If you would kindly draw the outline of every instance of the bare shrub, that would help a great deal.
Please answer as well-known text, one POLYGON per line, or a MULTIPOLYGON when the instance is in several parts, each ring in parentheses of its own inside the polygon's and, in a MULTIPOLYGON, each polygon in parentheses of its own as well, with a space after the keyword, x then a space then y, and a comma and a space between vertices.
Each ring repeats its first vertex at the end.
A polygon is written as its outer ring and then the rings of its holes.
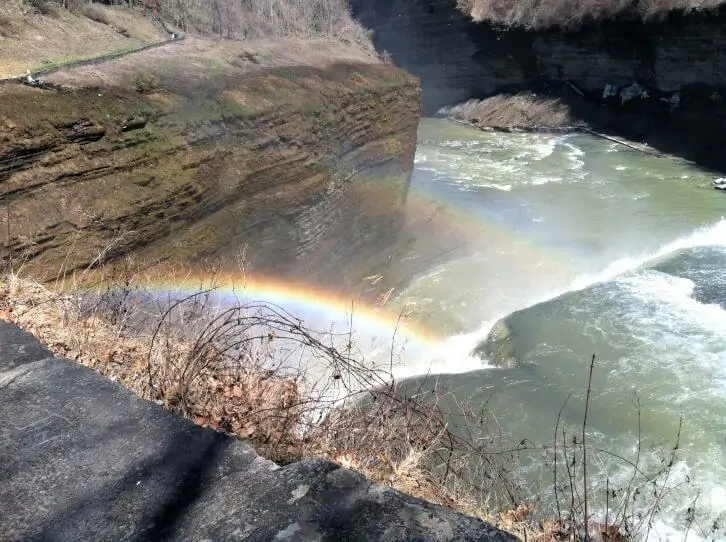
POLYGON ((54 11, 58 4, 52 0, 24 0, 27 6, 28 6, 36 12, 45 15, 52 15, 54 11))
POLYGON ((134 78, 134 86, 135 90, 141 94, 147 94, 152 92, 159 87, 159 82, 157 78, 152 74, 148 73, 139 73, 134 78))
POLYGON ((106 13, 101 7, 92 3, 82 3, 72 11, 76 13, 101 24, 109 25, 110 22, 106 13))
POLYGON ((164 17, 183 30, 195 32, 205 35, 213 34, 230 39, 241 39, 283 37, 295 37, 299 38, 322 37, 346 40, 371 48, 369 32, 353 19, 347 0, 158 0, 158 9, 160 16, 164 17))
POLYGON ((542 29, 550 27, 559 27, 569 29, 574 29, 590 21, 596 21, 627 12, 647 20, 663 15, 673 10, 686 12, 715 8, 722 4, 724 0, 639 0, 635 3, 628 0, 611 0, 604 2, 600 0, 586 0, 575 2, 568 0, 524 0, 513 2, 506 0, 457 0, 457 7, 477 21, 488 21, 509 26, 518 26, 534 29, 542 29))
POLYGON ((21 11, 25 2, 22 0, 5 0, 0 7, 0 15, 15 15, 21 11))
POLYGON ((16 26, 13 21, 0 15, 0 38, 13 37, 17 35, 18 31, 16 26))
MULTIPOLYGON (((367 50, 373 50, 369 32, 352 17, 348 0, 130 0, 123 5, 147 10, 157 15, 162 22, 168 22, 173 26, 186 32, 191 32, 206 36, 214 35, 228 39, 291 38, 330 38, 357 44, 367 50)), ((105 12, 86 0, 22 0, 42 14, 51 14, 55 8, 65 7, 104 24, 108 24, 105 12)))
MULTIPOLYGON (((151 400, 202 425, 227 432, 254 444, 260 453, 283 464, 305 457, 324 457, 362 471, 374 479, 431 500, 467 511, 474 501, 457 497, 457 486, 446 481, 461 480, 471 490, 467 475, 477 469, 498 482, 497 463, 484 451, 492 439, 469 443, 467 434, 454 432, 448 425, 454 414, 441 406, 441 393, 425 394, 395 381, 391 371, 397 361, 393 350, 387 366, 374 365, 356 348, 353 330, 338 333, 314 330, 279 306, 243 298, 221 300, 216 291, 227 282, 213 271, 191 294, 161 293, 152 285, 161 282, 158 276, 145 275, 129 258, 99 271, 88 270, 59 281, 53 291, 11 272, 6 278, 0 305, 0 315, 32 332, 57 355, 72 358, 151 400), (482 458, 474 469, 473 452, 482 458)), ((481 484, 477 487, 489 493, 495 484, 481 484)))

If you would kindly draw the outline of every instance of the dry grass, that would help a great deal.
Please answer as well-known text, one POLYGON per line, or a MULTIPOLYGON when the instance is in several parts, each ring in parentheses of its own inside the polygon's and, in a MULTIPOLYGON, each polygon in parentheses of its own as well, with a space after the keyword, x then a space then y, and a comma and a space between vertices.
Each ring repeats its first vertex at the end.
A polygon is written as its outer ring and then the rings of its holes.
POLYGON ((96 22, 107 25, 111 24, 106 10, 101 6, 92 3, 86 4, 85 3, 79 5, 73 12, 96 22))
MULTIPOLYGON (((4 279, 1 315, 33 334, 56 355, 73 359, 131 390, 141 397, 158 402, 167 408, 190 418, 199 424, 223 429, 240 437, 249 437, 262 442, 280 438, 284 421, 262 415, 264 411, 285 412, 296 400, 298 394, 293 381, 282 379, 262 379, 250 369, 235 371, 226 366, 196 359, 195 345, 190 337, 178 335, 180 329, 169 330, 155 342, 150 334, 131 332, 130 322, 123 319, 141 316, 128 313, 114 323, 108 320, 109 308, 88 310, 78 292, 56 293, 35 282, 9 275, 4 279), (184 368, 199 362, 193 384, 185 380, 184 368)), ((134 325, 144 325, 137 320, 134 325)))
POLYGON ((0 58, 0 78, 24 75, 26 70, 35 71, 62 63, 96 57, 118 51, 130 50, 151 43, 167 40, 169 36, 147 19, 122 8, 94 5, 85 9, 93 9, 94 19, 104 19, 104 24, 61 9, 54 10, 52 15, 42 15, 33 10, 24 10, 19 7, 0 7, 0 58))
MULTIPOLYGON (((330 57, 331 47, 339 53, 342 47, 359 50, 355 60, 370 61, 375 55, 368 32, 352 18, 345 0, 255 0, 250 2, 223 0, 217 2, 182 0, 160 0, 158 17, 175 27, 200 36, 250 40, 246 43, 266 41, 268 56, 280 55, 283 65, 286 57, 293 58, 294 63, 319 63, 316 58, 330 57), (307 41, 316 43, 305 51, 310 61, 296 50, 307 41)), ((146 44, 164 41, 170 37, 153 18, 149 2, 137 2, 134 9, 81 1, 70 4, 71 9, 62 9, 60 0, 46 0, 51 10, 33 8, 26 0, 12 0, 10 4, 0 5, 0 45, 2 60, 0 64, 0 78, 22 76, 27 69, 32 72, 61 64, 134 49, 146 44)), ((208 49, 216 44, 209 42, 208 49)))
POLYGON ((460 10, 472 16, 473 20, 494 22, 509 26, 519 26, 532 29, 543 29, 551 27, 574 29, 585 23, 603 19, 627 12, 646 20, 662 16, 671 11, 690 12, 715 8, 723 4, 723 0, 639 0, 634 3, 630 0, 586 0, 582 1, 562 0, 520 0, 513 2, 509 0, 456 0, 460 10))
MULTIPOLYGON (((349 333, 317 332, 278 306, 241 299, 220 303, 213 293, 225 282, 224 276, 211 274, 208 281, 199 282, 197 294, 170 293, 166 297, 153 287, 161 277, 142 272, 128 260, 124 265, 66 279, 51 289, 11 272, 5 277, 0 292, 0 316, 30 331, 56 355, 72 358, 136 393, 202 425, 229 433, 254 445, 261 454, 283 464, 307 457, 326 458, 362 472, 373 480, 425 499, 491 520, 484 506, 469 494, 446 482, 471 459, 472 445, 449 430, 438 393, 421 401, 417 392, 398 385, 388 369, 375 367, 356 348, 349 333), (459 455, 458 446, 468 451, 459 455)), ((496 465, 485 458, 477 464, 497 479, 496 465)), ((483 440, 475 444, 481 453, 483 440)))
POLYGON ((515 95, 501 94, 482 100, 472 99, 460 104, 443 108, 437 113, 441 116, 470 124, 479 128, 497 128, 501 129, 522 128, 529 129, 577 126, 580 122, 572 113, 567 105, 555 98, 541 97, 526 91, 515 95))
POLYGON ((173 86, 181 86, 198 77, 207 77, 210 71, 234 74, 257 71, 263 68, 276 68, 296 66, 306 66, 326 68, 335 63, 358 63, 373 64, 379 61, 361 48, 348 46, 336 40, 318 39, 305 40, 296 38, 272 40, 216 41, 194 38, 188 38, 175 44, 148 50, 107 61, 99 65, 80 66, 62 69, 50 75, 46 79, 65 86, 86 86, 90 84, 102 86, 123 86, 134 80, 141 74, 159 79, 174 79, 173 86))

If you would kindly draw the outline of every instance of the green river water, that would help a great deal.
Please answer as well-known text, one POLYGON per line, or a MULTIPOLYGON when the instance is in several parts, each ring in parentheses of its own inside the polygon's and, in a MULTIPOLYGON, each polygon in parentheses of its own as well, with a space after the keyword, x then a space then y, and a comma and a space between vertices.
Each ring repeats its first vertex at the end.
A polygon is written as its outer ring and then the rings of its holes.
MULTIPOLYGON (((570 395, 562 414, 564 423, 581 424, 590 357, 596 355, 588 430, 590 444, 634 460, 640 448, 642 469, 655 471, 676 441, 681 416, 683 421, 678 454, 667 484, 678 489, 667 493, 648 537, 661 540, 724 539, 722 531, 711 533, 712 524, 726 512, 726 195, 712 189, 713 175, 685 162, 645 154, 592 135, 501 134, 480 132, 440 120, 426 119, 421 123, 411 199, 437 201, 467 235, 469 254, 421 273, 393 302, 393 307, 414 307, 414 318, 449 337, 423 360, 409 362, 406 376, 438 371, 444 389, 473 404, 487 403, 511 443, 526 439, 542 445, 551 442, 558 413, 570 395), (498 320, 508 334, 509 360, 473 353, 498 320), (685 533, 686 511, 697 497, 697 522, 685 533)), ((633 473, 623 462, 601 453, 592 457, 593 492, 604 492, 604 484, 623 484, 633 473)), ((518 475, 531 482, 546 477, 541 457, 523 458, 518 475)), ((542 501, 552 500, 544 483, 542 501)))

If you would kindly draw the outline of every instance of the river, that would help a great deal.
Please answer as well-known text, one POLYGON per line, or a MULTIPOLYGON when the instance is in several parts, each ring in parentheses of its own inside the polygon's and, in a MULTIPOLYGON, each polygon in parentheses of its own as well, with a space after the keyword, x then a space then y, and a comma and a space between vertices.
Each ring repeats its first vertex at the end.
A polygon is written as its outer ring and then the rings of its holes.
MULTIPOLYGON (((421 124, 411 197, 437 202, 467 236, 468 253, 417 275, 391 303, 391 308, 410 308, 416 321, 449 337, 427 361, 409 361, 408 377, 427 372, 432 361, 445 389, 474 405, 485 403, 513 443, 526 439, 539 444, 550 443, 561 407, 564 423, 581 424, 590 358, 596 355, 587 436, 591 445, 634 460, 640 450, 640 467, 654 472, 678 440, 679 448, 666 485, 677 488, 666 493, 648 536, 656 539, 723 539, 722 531, 710 532, 714 522, 726 512, 726 194, 712 190, 712 175, 686 162, 642 153, 608 140, 585 134, 558 135, 485 133, 441 120, 425 119, 421 124), (486 339, 494 323, 506 336, 505 349, 487 348, 486 339), (683 527, 695 498, 697 513, 686 534, 683 527)), ((593 494, 626 481, 633 471, 611 455, 593 454, 591 470, 593 494)), ((540 481, 548 469, 536 453, 521 461, 519 476, 540 481)), ((539 497, 552 506, 545 487, 539 497)))

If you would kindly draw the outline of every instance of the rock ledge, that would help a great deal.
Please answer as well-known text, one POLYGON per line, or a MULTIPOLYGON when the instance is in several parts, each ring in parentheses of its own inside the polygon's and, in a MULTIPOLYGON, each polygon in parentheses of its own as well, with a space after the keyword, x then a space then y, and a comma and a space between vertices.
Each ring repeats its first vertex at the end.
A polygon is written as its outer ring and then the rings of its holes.
POLYGON ((258 456, 252 448, 225 435, 195 425, 131 394, 120 386, 71 361, 55 358, 28 333, 0 320, 0 478, 3 490, 0 494, 0 538, 4 540, 232 540, 349 541, 367 540, 476 541, 507 542, 516 538, 481 521, 369 482, 362 475, 322 460, 305 460, 283 468, 258 456))

